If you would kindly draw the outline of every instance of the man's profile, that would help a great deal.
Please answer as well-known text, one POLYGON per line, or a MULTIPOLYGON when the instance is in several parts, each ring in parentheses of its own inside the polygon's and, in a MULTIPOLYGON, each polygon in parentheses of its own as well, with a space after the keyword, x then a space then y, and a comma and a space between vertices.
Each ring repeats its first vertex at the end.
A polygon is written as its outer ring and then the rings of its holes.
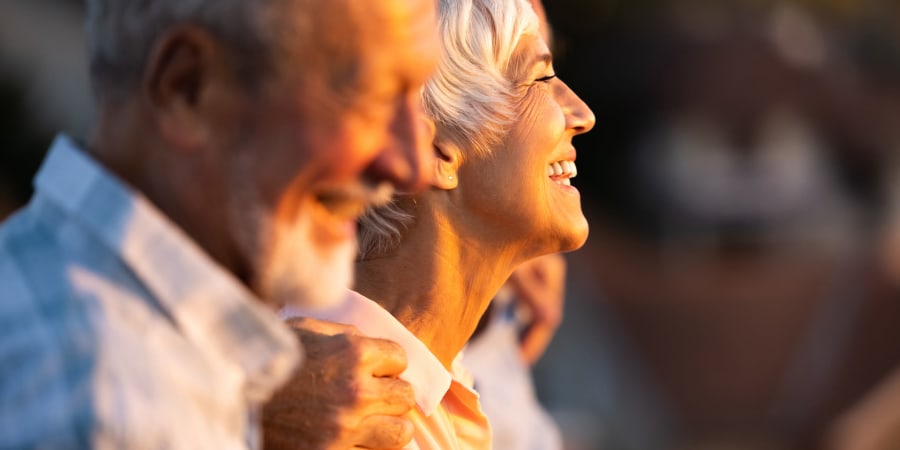
MULTIPOLYGON (((349 283, 357 215, 395 189, 416 190, 428 173, 430 151, 418 114, 417 91, 435 65, 434 4, 425 0, 393 0, 374 2, 291 0, 264 2, 233 0, 88 0, 88 51, 99 114, 92 134, 83 144, 65 135, 57 138, 35 181, 36 192, 29 204, 0 227, 0 320, 6 335, 0 346, 0 406, 11 413, 0 419, 0 448, 239 448, 259 446, 258 411, 263 401, 291 375, 300 355, 296 338, 273 314, 274 307, 292 302, 329 303, 349 283)), ((337 402, 333 414, 310 417, 305 432, 337 425, 343 433, 317 438, 316 447, 341 437, 351 447, 372 434, 341 420, 347 405, 337 402)), ((392 351, 351 339, 339 354, 309 354, 308 358, 360 360, 366 351, 392 351)), ((381 393, 377 379, 361 364, 341 382, 371 385, 377 398, 381 393)), ((342 395, 349 387, 334 383, 331 390, 342 395)), ((305 334, 311 345, 327 337, 305 334)))

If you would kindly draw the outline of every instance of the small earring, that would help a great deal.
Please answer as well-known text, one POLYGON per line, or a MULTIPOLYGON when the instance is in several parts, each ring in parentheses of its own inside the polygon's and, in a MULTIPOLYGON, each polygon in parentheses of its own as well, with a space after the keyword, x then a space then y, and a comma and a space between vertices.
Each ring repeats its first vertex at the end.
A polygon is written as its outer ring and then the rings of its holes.
POLYGON ((448 176, 448 180, 453 180, 453 176, 448 176))

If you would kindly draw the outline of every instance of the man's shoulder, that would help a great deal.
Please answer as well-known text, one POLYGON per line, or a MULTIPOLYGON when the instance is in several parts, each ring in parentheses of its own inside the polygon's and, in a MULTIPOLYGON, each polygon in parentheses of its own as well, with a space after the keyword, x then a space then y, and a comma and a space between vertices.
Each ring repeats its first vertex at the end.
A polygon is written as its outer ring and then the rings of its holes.
POLYGON ((72 314, 78 307, 65 292, 66 278, 61 275, 66 264, 65 252, 59 250, 56 235, 25 209, 0 225, 0 326, 4 331, 4 339, 0 341, 0 410, 16 411, 0 421, 0 448, 12 448, 49 445, 67 447, 89 446, 91 407, 91 361, 95 359, 94 349, 82 344, 92 336, 81 314, 72 314))
POLYGON ((97 402, 104 397, 103 387, 97 384, 101 371, 110 371, 108 361, 120 361, 124 354, 112 354, 118 347, 104 344, 110 328, 123 332, 129 325, 118 311, 108 309, 110 304, 122 304, 122 308, 133 308, 135 303, 125 300, 125 294, 139 299, 142 294, 124 286, 130 286, 125 270, 112 253, 93 243, 79 227, 64 218, 49 217, 26 208, 0 225, 0 329, 4 330, 0 344, 0 410, 16 412, 0 419, 0 448, 90 448, 99 423, 97 402), (111 286, 118 287, 120 302, 106 301, 111 286))
POLYGON ((22 253, 30 254, 43 249, 49 249, 60 246, 59 229, 63 227, 67 221, 63 214, 58 210, 33 197, 26 206, 15 212, 4 221, 0 223, 0 252, 6 257, 16 256, 22 253))
POLYGON ((8 307, 18 304, 40 302, 43 308, 50 308, 55 304, 64 303, 83 290, 73 285, 78 283, 76 275, 81 271, 87 271, 111 278, 127 278, 129 274, 118 255, 106 247, 74 218, 67 215, 53 205, 34 200, 0 225, 0 284, 4 287, 2 295, 4 301, 0 308, 0 317, 9 315, 8 307))
POLYGON ((0 223, 0 251, 4 251, 7 247, 6 243, 18 240, 40 231, 41 223, 38 219, 39 215, 32 202, 20 209, 14 212, 0 223))
POLYGON ((69 256, 56 229, 44 221, 30 208, 26 208, 10 218, 0 226, 0 285, 4 285, 3 303, 0 307, 0 321, 9 316, 14 308, 32 303, 40 296, 58 301, 62 300, 58 294, 50 291, 63 284, 65 277, 61 276, 69 256))
MULTIPOLYGON (((0 329, 4 329, 4 339, 0 341, 0 374, 5 380, 13 368, 29 369, 28 365, 14 364, 47 357, 57 351, 55 343, 65 341, 70 335, 84 335, 89 327, 89 321, 83 319, 87 309, 85 303, 78 298, 84 296, 73 285, 70 272, 79 266, 74 253, 66 248, 57 229, 43 221, 27 207, 0 225, 0 287, 0 329)), ((6 390, 8 383, 1 383, 0 390, 6 390)), ((56 368, 65 369, 64 365, 56 368)))
POLYGON ((107 285, 125 285, 122 274, 128 274, 109 252, 90 242, 77 242, 83 238, 77 226, 37 214, 29 206, 0 225, 0 326, 5 336, 0 342, 0 404, 5 410, 11 398, 22 400, 32 394, 41 395, 40 390, 77 389, 77 377, 88 375, 87 370, 101 347, 94 342, 108 313, 99 300, 106 294, 93 286, 101 284, 91 280, 100 279, 107 285))
POLYGON ((49 287, 48 282, 52 274, 60 272, 59 268, 64 267, 66 262, 65 252, 58 236, 53 227, 45 223, 30 204, 26 208, 17 212, 0 225, 0 283, 3 287, 3 301, 0 305, 0 322, 11 314, 13 308, 31 303, 40 291, 49 287))

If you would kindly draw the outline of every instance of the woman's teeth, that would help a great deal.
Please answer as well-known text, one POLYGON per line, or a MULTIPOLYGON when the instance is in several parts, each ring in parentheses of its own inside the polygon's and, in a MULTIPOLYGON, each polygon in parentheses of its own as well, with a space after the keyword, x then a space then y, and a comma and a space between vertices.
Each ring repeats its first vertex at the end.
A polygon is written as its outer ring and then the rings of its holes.
POLYGON ((574 161, 569 161, 565 160, 552 163, 548 167, 548 176, 554 181, 559 184, 569 186, 571 185, 570 178, 577 176, 577 169, 574 161))

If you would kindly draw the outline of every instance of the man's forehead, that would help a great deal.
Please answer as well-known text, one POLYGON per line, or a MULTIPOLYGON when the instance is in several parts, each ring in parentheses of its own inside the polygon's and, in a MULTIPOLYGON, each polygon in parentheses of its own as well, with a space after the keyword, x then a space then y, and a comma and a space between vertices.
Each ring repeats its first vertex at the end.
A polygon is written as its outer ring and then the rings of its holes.
POLYGON ((371 39, 395 38, 399 36, 408 36, 412 34, 421 34, 424 29, 436 33, 437 24, 435 0, 379 0, 373 1, 354 2, 362 4, 356 8, 354 20, 355 24, 361 32, 361 37, 371 39))
MULTIPOLYGON (((437 25, 435 0, 328 0, 317 6, 311 4, 305 20, 297 18, 291 25, 294 29, 307 28, 294 36, 289 34, 284 37, 288 45, 303 49, 304 54, 298 55, 328 64, 336 60, 364 58, 381 48, 423 37, 433 34, 437 37, 437 25), (291 38, 307 41, 290 43, 291 38)), ((316 3, 320 0, 308 0, 300 3, 316 3)))
POLYGON ((393 70, 404 72, 423 63, 422 59, 439 54, 440 40, 438 32, 435 0, 381 0, 376 2, 363 2, 369 6, 356 10, 356 33, 348 37, 347 48, 354 51, 353 57, 360 66, 362 72, 380 68, 385 69, 385 65, 393 66, 393 70))
MULTIPOLYGON (((319 14, 325 14, 326 18, 311 25, 316 33, 300 33, 309 40, 291 45, 296 49, 282 65, 291 79, 303 83, 312 97, 325 94, 329 97, 344 95, 352 96, 367 86, 378 85, 385 87, 391 84, 416 84, 424 81, 437 64, 428 64, 429 58, 436 58, 440 51, 440 40, 438 35, 435 0, 328 0, 329 6, 312 7, 319 14), (424 76, 418 73, 427 70, 424 76)), ((335 103, 350 104, 355 102, 347 98, 335 103)))

